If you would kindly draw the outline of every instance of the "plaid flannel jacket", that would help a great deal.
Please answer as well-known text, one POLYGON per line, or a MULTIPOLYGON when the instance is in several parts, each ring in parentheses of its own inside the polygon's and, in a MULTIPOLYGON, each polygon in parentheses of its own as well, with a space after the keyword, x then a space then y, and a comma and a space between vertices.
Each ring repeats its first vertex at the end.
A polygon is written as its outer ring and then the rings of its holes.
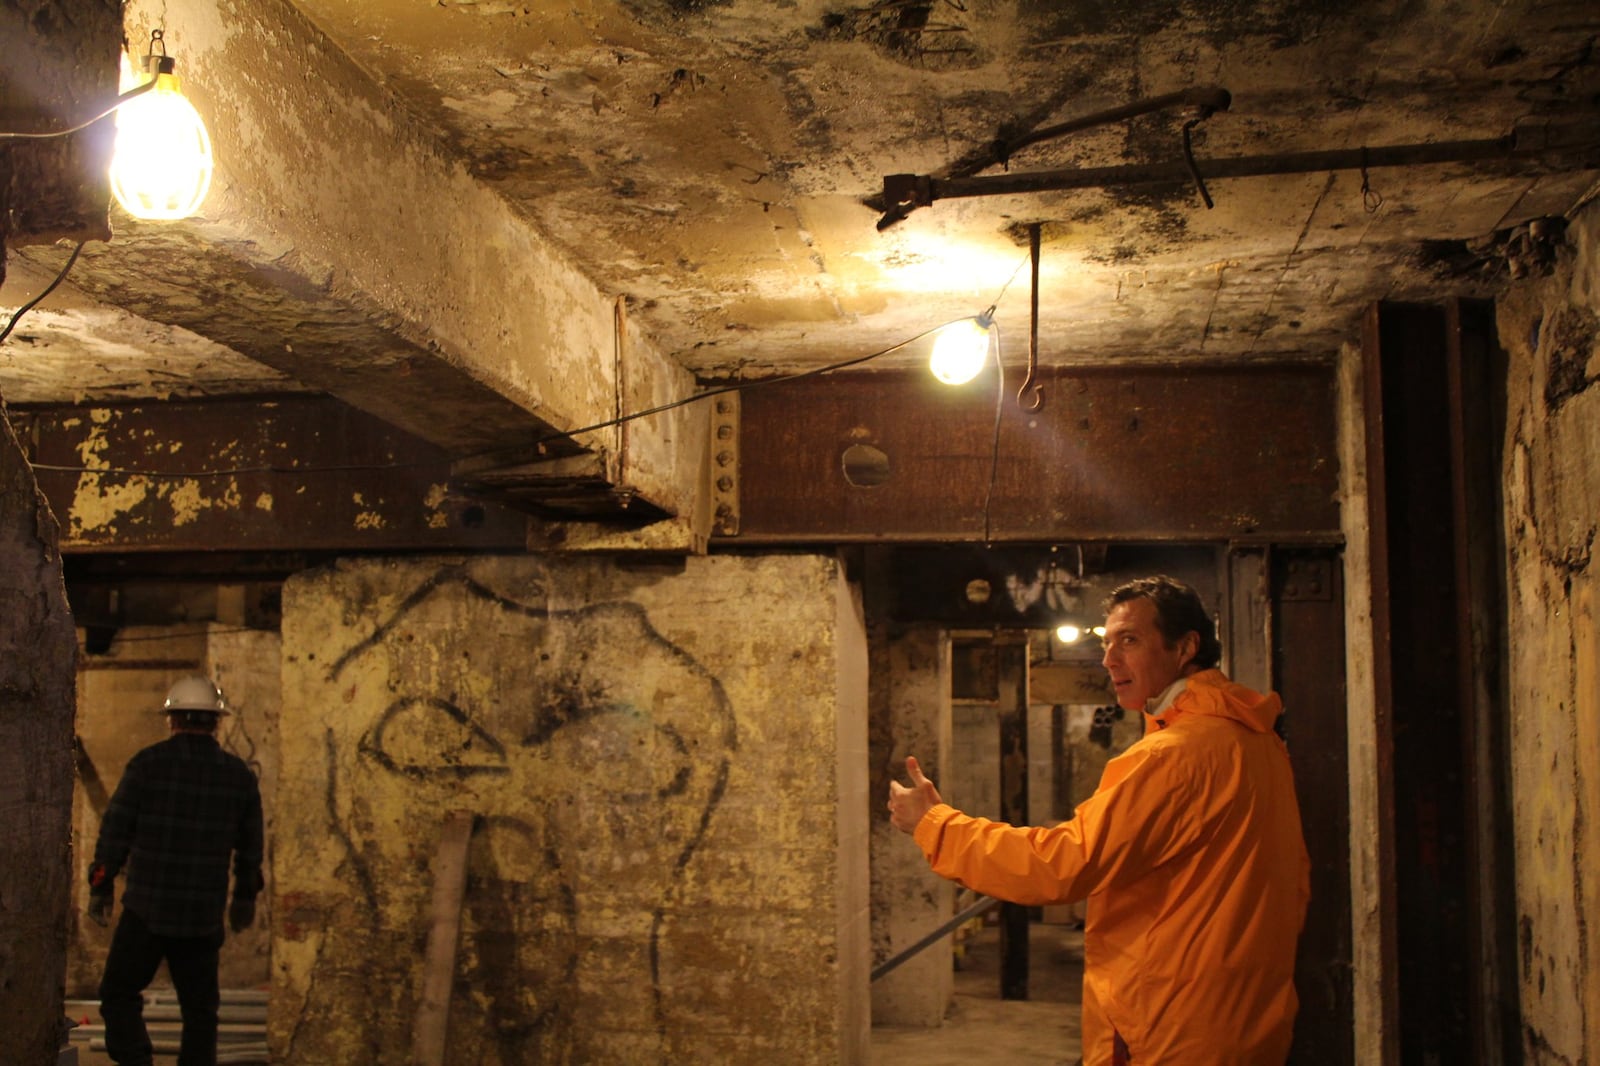
POLYGON ((181 733, 141 750, 129 763, 106 809, 95 850, 94 863, 103 867, 106 889, 125 864, 128 872, 123 906, 139 916, 155 934, 170 936, 205 936, 221 930, 227 899, 231 853, 236 898, 253 900, 262 886, 263 831, 261 802, 256 778, 241 759, 222 750, 213 736, 181 733))

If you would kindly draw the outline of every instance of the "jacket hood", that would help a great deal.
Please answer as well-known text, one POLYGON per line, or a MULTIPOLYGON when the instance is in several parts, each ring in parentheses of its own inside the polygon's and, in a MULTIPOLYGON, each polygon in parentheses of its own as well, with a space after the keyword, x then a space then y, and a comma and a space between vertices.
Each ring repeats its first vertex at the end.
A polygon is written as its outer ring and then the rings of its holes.
POLYGON ((1257 733, 1270 732, 1282 711, 1281 698, 1275 693, 1262 694, 1230 680, 1218 669, 1208 669, 1179 680, 1152 702, 1146 713, 1165 726, 1184 714, 1197 714, 1230 719, 1257 733))

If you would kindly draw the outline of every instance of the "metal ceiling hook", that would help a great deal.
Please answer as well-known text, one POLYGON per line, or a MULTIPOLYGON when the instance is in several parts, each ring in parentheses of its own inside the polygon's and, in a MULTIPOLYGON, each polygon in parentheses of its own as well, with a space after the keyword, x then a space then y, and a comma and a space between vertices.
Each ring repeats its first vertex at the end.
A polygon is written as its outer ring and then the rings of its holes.
POLYGON ((1017 395, 1017 402, 1022 411, 1037 412, 1043 405, 1043 388, 1037 383, 1038 363, 1038 283, 1040 252, 1041 223, 1030 223, 1029 230, 1031 266, 1031 311, 1027 373, 1017 395))

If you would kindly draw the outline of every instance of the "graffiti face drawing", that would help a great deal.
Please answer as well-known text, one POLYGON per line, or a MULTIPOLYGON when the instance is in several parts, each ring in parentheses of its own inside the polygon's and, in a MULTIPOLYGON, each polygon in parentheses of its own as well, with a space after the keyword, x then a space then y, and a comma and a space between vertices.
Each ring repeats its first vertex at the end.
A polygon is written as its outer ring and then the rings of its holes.
POLYGON ((503 1061, 582 1061, 584 1034, 572 1015, 579 995, 663 1040, 667 1029, 661 967, 675 890, 697 854, 723 794, 737 737, 732 709, 720 682, 682 648, 655 630, 642 606, 624 601, 556 606, 543 567, 516 569, 519 587, 508 592, 505 566, 467 564, 441 567, 404 594, 364 639, 338 652, 327 672, 328 695, 348 718, 327 727, 328 816, 343 845, 342 875, 379 915, 414 914, 427 889, 426 870, 444 813, 461 808, 475 813, 455 1008, 478 1012, 455 1032, 482 1034, 483 1052, 503 1061))

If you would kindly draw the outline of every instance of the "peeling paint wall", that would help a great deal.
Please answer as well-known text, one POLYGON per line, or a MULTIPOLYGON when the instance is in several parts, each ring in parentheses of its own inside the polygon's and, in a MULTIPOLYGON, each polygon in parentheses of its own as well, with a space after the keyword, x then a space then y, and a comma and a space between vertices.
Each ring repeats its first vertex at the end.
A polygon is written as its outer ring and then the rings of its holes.
POLYGON ((1596 624, 1595 543, 1600 524, 1600 327, 1600 203, 1593 202, 1574 219, 1552 277, 1518 284, 1498 306, 1500 342, 1509 354, 1505 456, 1505 533, 1509 555, 1508 616, 1511 655, 1509 671, 1517 877, 1518 942, 1524 1051, 1530 1064, 1593 1062, 1600 1057, 1600 921, 1595 921, 1596 871, 1600 861, 1600 628, 1596 624))
POLYGON ((655 566, 576 556, 444 557, 346 563, 294 577, 284 586, 284 696, 270 1045, 275 1062, 404 1062, 417 1006, 437 840, 449 811, 475 813, 450 1018, 448 1062, 478 1064, 615 1062, 824 1063, 858 1061, 866 1026, 865 876, 847 876, 865 863, 865 639, 858 605, 835 558, 790 554, 776 558, 696 557, 655 566))
MULTIPOLYGON (((256 774, 262 794, 267 853, 270 858, 275 832, 275 788, 278 772, 279 639, 276 633, 232 625, 191 624, 174 626, 133 626, 120 630, 104 654, 84 654, 79 658, 77 732, 80 747, 73 804, 73 830, 76 843, 72 887, 72 935, 67 954, 69 994, 75 998, 95 998, 115 924, 104 929, 86 920, 87 892, 86 878, 104 810, 130 759, 139 751, 170 736, 166 717, 160 713, 169 685, 188 673, 205 673, 219 683, 231 710, 219 726, 218 743, 244 760, 256 774)), ((223 988, 260 988, 268 983, 273 886, 269 866, 266 889, 259 898, 255 925, 241 934, 228 933, 219 962, 219 980, 223 988)), ((118 915, 126 883, 125 877, 117 878, 118 915)))

